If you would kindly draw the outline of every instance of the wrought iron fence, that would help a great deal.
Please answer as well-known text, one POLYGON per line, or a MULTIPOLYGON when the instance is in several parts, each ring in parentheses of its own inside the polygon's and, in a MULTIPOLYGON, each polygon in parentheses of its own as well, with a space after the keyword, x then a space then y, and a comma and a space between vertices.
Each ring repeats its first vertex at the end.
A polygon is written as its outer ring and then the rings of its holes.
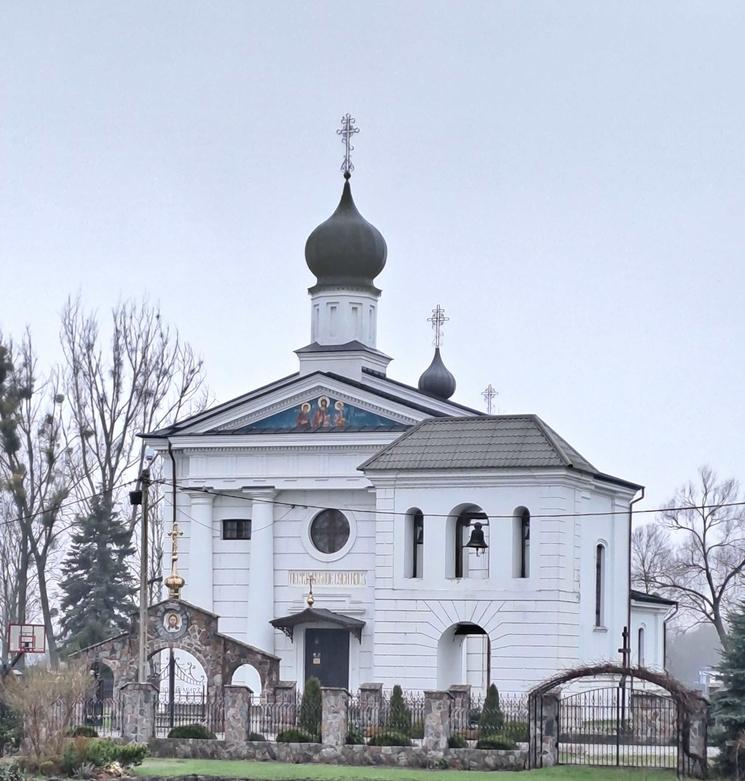
POLYGON ((181 692, 170 698, 167 693, 161 693, 156 700, 155 707, 155 731, 156 737, 167 737, 173 728, 197 725, 205 728, 219 738, 224 734, 224 700, 208 698, 204 692, 181 692))
POLYGON ((250 708, 249 721, 249 740, 276 740, 278 735, 289 739, 291 735, 282 736, 282 733, 299 730, 320 741, 322 711, 320 699, 312 696, 298 696, 291 701, 276 703, 263 701, 260 697, 255 697, 250 708))
POLYGON ((523 743, 528 741, 528 703, 526 695, 514 693, 498 693, 497 699, 488 699, 481 694, 473 696, 456 698, 451 710, 451 732, 455 744, 465 742, 468 747, 483 741, 489 740, 495 745, 503 743, 506 748, 510 743, 523 743))
POLYGON ((62 728, 66 722, 72 734, 86 729, 93 730, 99 737, 119 737, 121 726, 121 704, 118 698, 94 698, 80 698, 70 706, 61 700, 50 705, 48 712, 50 726, 54 729, 62 728))
POLYGON ((402 692, 400 697, 392 692, 384 692, 382 697, 372 697, 363 692, 354 694, 350 699, 348 713, 348 742, 373 744, 405 739, 411 742, 422 740, 424 733, 424 698, 422 693, 402 692))
POLYGON ((674 769, 678 766, 678 748, 679 736, 677 703, 664 692, 633 691, 629 685, 611 684, 561 697, 559 704, 558 758, 560 763, 674 769))

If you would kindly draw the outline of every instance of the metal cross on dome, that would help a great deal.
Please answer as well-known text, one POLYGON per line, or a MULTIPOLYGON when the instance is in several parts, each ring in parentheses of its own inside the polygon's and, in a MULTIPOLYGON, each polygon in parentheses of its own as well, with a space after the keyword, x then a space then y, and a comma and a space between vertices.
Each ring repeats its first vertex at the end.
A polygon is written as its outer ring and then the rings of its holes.
POLYGON ((440 347, 442 340, 442 327, 450 318, 445 316, 445 311, 438 303, 432 311, 432 316, 427 319, 432 325, 434 332, 434 345, 437 349, 440 347))
POLYGON ((345 154, 341 169, 346 180, 349 179, 354 168, 351 158, 351 152, 355 149, 351 142, 351 137, 361 131, 355 125, 356 119, 351 116, 351 114, 347 113, 341 117, 341 128, 336 131, 337 135, 340 135, 342 141, 345 145, 345 154))
POLYGON ((178 538, 183 536, 183 532, 179 529, 178 523, 174 522, 171 530, 168 534, 172 541, 171 559, 172 563, 172 573, 174 576, 177 572, 178 550, 178 538))

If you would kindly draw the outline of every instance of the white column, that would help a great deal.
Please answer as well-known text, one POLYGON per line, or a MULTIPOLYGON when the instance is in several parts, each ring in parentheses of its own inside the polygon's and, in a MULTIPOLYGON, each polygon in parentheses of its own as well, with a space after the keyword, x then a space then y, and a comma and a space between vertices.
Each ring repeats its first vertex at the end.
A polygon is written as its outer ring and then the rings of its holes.
POLYGON ((183 597, 186 601, 209 611, 213 611, 213 494, 194 492, 190 494, 190 517, 186 519, 189 527, 189 553, 188 568, 184 576, 186 581, 183 592, 183 597))
POLYGON ((248 597, 247 636, 249 644, 269 653, 274 653, 274 629, 269 622, 276 617, 274 613, 274 506, 272 501, 277 493, 272 489, 250 492, 252 499, 250 564, 248 597))

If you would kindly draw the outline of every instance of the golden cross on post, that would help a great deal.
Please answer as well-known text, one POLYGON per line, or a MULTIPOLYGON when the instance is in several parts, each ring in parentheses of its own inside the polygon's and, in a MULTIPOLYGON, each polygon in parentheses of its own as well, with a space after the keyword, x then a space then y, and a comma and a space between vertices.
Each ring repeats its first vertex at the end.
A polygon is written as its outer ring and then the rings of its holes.
POLYGON ((438 303, 432 311, 432 316, 426 319, 431 323, 435 333, 434 340, 434 346, 438 348, 440 347, 442 340, 442 327, 450 318, 445 316, 445 311, 438 303))
POLYGON ((481 394, 485 401, 487 406, 487 413, 491 416, 493 409, 493 401, 499 394, 490 383, 486 388, 481 394))
POLYGON ((314 580, 314 578, 311 574, 308 578, 309 592, 306 598, 306 602, 309 608, 312 608, 315 601, 312 588, 314 580))
POLYGON ((335 132, 340 135, 342 141, 345 145, 345 154, 341 169, 345 179, 349 179, 354 168, 351 158, 351 151, 355 150, 351 142, 351 137, 361 131, 353 124, 357 121, 348 113, 341 117, 342 127, 335 132))
POLYGON ((181 590, 185 583, 184 578, 179 575, 177 571, 178 551, 178 538, 183 536, 183 532, 179 529, 178 523, 174 521, 171 531, 168 534, 172 541, 171 560, 171 574, 165 579, 164 584, 168 587, 170 599, 179 599, 181 590))

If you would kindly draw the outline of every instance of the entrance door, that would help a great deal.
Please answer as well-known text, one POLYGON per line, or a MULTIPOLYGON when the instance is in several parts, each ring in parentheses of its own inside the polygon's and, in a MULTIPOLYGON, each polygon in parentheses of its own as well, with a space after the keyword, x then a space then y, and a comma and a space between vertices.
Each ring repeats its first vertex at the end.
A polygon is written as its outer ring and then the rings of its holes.
POLYGON ((322 686, 348 688, 349 682, 349 631, 342 629, 312 629, 308 628, 305 632, 305 679, 312 677, 318 678, 322 686))

